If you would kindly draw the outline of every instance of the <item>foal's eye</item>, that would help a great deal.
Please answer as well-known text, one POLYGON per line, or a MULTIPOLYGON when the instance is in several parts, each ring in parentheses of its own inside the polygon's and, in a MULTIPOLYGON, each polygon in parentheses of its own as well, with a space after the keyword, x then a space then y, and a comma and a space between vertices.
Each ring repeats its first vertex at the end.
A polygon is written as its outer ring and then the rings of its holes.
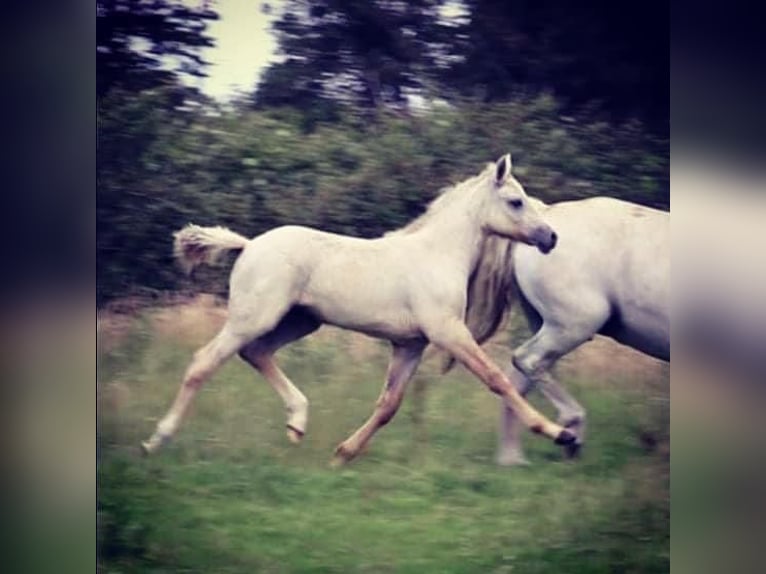
POLYGON ((510 199, 512 200, 508 200, 508 205, 514 209, 518 210, 522 208, 523 203, 521 199, 510 199))

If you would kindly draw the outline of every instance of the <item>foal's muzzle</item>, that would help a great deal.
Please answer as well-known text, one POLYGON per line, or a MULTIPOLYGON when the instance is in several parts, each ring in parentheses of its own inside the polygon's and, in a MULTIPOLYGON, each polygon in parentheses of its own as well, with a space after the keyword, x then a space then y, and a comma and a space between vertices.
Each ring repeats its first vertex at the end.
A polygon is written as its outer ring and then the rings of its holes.
POLYGON ((547 227, 538 228, 534 234, 534 243, 543 254, 547 254, 556 246, 557 240, 557 234, 551 228, 546 226, 547 227))

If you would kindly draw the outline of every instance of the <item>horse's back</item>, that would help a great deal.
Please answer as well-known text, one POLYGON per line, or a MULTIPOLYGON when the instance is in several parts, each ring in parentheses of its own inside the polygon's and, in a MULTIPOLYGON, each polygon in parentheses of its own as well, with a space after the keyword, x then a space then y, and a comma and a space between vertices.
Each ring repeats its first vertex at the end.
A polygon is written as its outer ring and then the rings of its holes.
POLYGON ((553 204, 548 204, 545 212, 547 219, 558 222, 563 222, 575 218, 585 221, 602 221, 607 227, 616 227, 624 225, 643 227, 667 225, 669 220, 669 212, 608 196, 596 196, 584 199, 564 201, 553 204))
POLYGON ((308 227, 290 225, 274 228, 255 237, 246 245, 233 267, 230 278, 230 308, 246 301, 248 306, 254 295, 263 300, 267 294, 278 293, 290 298, 296 298, 302 282, 311 271, 312 262, 327 240, 327 233, 308 227))
POLYGON ((535 249, 522 245, 517 246, 521 268, 548 269, 554 274, 568 268, 576 269, 583 279, 613 291, 619 291, 620 284, 614 284, 621 276, 652 275, 655 283, 667 283, 669 264, 669 213, 610 197, 595 197, 582 200, 568 201, 549 205, 545 211, 545 219, 555 230, 559 239, 556 248, 546 256, 535 249))

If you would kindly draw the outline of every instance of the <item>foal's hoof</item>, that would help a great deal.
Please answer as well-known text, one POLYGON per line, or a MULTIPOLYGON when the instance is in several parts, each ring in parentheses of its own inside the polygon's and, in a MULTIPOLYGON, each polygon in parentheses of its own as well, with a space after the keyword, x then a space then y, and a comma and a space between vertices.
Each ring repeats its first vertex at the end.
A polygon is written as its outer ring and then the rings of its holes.
POLYGON ((356 453, 352 453, 351 451, 347 450, 343 444, 341 444, 336 448, 333 459, 331 460, 330 465, 331 468, 339 468, 346 465, 349 462, 356 456, 356 453))
POLYGON ((141 441, 140 446, 140 451, 142 456, 144 457, 148 457, 151 453, 151 448, 148 442, 146 441, 141 441))
POLYGON ((347 459, 342 456, 336 454, 331 460, 329 464, 330 468, 337 469, 341 468, 347 464, 347 459))
POLYGON ((300 444, 303 438, 305 433, 299 429, 288 424, 287 427, 287 436, 289 440, 292 444, 300 444))
POLYGON ((342 452, 338 448, 329 464, 332 469, 338 469, 347 465, 354 457, 342 452))
POLYGON ((564 457, 567 459, 574 459, 579 457, 581 449, 584 445, 580 432, 583 424, 583 419, 580 417, 576 417, 564 423, 564 428, 574 433, 577 438, 574 442, 564 445, 564 457))
POLYGON ((558 435, 555 440, 555 444, 564 446, 571 445, 577 441, 577 436, 572 432, 566 429, 562 429, 562 430, 558 435))

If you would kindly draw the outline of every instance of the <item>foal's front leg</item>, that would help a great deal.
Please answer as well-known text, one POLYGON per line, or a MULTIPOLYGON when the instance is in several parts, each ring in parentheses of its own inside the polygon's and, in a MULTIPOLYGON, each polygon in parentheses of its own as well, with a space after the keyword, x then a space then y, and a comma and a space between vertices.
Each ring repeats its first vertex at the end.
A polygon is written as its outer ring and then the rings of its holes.
POLYGON ((386 381, 373 413, 367 421, 355 432, 336 448, 335 455, 331 464, 335 466, 339 466, 351 460, 358 455, 377 430, 389 422, 393 417, 401 404, 406 387, 416 370, 421 360, 426 345, 425 341, 416 341, 404 345, 394 344, 392 357, 389 364, 386 381))
POLYGON ((427 333, 431 341, 458 359, 493 392, 501 396, 509 407, 513 410, 528 428, 534 432, 547 436, 560 445, 567 445, 575 442, 576 437, 572 432, 553 422, 531 406, 519 393, 512 382, 479 346, 464 323, 458 320, 440 322, 436 328, 427 333))

